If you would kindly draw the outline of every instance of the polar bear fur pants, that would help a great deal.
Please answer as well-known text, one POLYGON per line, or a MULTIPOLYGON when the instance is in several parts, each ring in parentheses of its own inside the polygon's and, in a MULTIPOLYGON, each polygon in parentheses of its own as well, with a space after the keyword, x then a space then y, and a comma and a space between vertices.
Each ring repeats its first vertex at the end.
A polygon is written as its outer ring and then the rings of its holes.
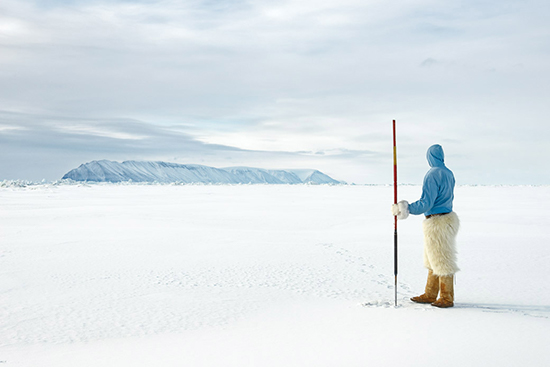
POLYGON ((457 265, 456 250, 456 236, 458 232, 460 224, 459 219, 456 213, 452 212, 445 215, 435 215, 423 221, 424 245, 424 264, 426 268, 432 270, 434 275, 441 276, 447 276, 455 274, 459 269, 457 265))

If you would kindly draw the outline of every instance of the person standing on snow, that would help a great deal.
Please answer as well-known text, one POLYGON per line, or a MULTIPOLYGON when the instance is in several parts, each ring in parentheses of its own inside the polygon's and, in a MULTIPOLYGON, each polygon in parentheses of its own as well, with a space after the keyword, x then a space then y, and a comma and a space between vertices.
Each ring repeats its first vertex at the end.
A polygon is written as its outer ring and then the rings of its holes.
POLYGON ((426 218, 423 222, 424 244, 424 264, 428 271, 428 277, 424 295, 410 298, 413 302, 422 303, 429 303, 433 306, 444 308, 454 306, 454 290, 453 283, 454 275, 459 269, 456 263, 456 245, 455 240, 459 227, 459 218, 452 210, 454 195, 455 178, 452 172, 444 165, 444 153, 442 147, 436 144, 431 146, 427 152, 427 159, 431 168, 424 177, 421 199, 410 204, 404 200, 392 205, 392 214, 400 219, 406 219, 409 214, 417 215, 424 214, 426 218))

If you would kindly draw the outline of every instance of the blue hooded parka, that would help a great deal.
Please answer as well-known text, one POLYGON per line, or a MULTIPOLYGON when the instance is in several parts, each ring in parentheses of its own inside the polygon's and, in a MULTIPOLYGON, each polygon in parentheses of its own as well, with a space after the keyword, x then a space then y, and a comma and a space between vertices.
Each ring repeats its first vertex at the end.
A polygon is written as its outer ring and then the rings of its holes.
POLYGON ((440 145, 436 144, 430 147, 427 152, 427 159, 431 168, 427 173, 424 178, 421 198, 417 201, 410 204, 409 209, 410 214, 418 215, 421 214, 430 215, 435 214, 448 213, 452 211, 452 204, 454 197, 454 193, 455 179, 452 171, 447 168, 444 163, 444 154, 443 149, 440 145))

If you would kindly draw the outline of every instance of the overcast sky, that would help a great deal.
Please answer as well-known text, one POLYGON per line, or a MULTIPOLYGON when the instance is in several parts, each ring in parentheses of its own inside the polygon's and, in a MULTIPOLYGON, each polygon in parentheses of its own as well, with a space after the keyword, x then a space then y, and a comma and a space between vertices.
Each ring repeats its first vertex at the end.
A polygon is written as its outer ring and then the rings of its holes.
POLYGON ((392 183, 391 119, 398 122, 399 182, 420 184, 427 168, 424 151, 434 142, 444 146, 447 165, 454 171, 458 184, 550 184, 549 163, 550 143, 550 1, 453 1, 410 0, 406 1, 331 0, 273 1, 187 1, 1 0, 0 5, 0 179, 56 180, 82 163, 94 160, 153 160, 202 164, 216 167, 251 166, 266 168, 316 168, 339 180, 358 183, 392 183))

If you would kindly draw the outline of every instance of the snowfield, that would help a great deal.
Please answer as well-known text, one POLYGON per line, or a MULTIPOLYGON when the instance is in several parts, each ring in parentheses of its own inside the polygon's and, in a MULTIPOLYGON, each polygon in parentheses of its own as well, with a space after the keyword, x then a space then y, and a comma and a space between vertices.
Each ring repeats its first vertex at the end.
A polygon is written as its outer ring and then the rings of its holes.
MULTIPOLYGON (((550 187, 457 187, 455 203, 462 225, 458 238, 459 260, 454 309, 440 309, 412 303, 407 298, 422 293, 427 273, 422 264, 421 217, 413 216, 399 223, 399 306, 394 308, 392 187, 376 186, 244 185, 227 186, 191 185, 49 185, 0 188, 0 366, 108 367, 158 366, 550 366, 550 235, 548 230, 550 187)), ((414 201, 420 196, 421 186, 400 186, 399 198, 414 201)))

